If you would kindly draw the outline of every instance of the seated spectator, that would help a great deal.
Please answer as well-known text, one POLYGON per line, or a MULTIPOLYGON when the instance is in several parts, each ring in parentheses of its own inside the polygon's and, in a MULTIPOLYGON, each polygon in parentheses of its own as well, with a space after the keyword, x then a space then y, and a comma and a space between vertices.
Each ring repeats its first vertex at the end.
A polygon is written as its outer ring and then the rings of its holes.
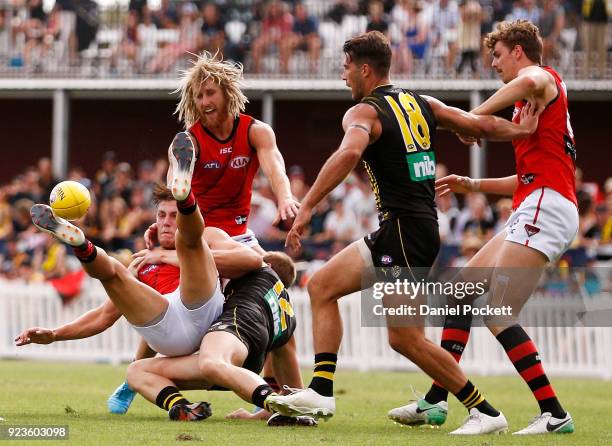
POLYGON ((136 61, 136 65, 138 72, 144 71, 145 65, 158 51, 157 34, 157 28, 153 19, 153 15, 149 8, 145 7, 142 11, 142 18, 137 28, 137 41, 138 45, 136 61))
POLYGON ((336 241, 349 242, 353 241, 364 235, 361 232, 361 226, 355 214, 344 206, 344 202, 340 199, 335 199, 332 205, 332 211, 328 214, 324 224, 326 238, 336 241))
POLYGON ((200 37, 202 24, 197 7, 192 3, 184 3, 181 8, 179 31, 179 38, 178 42, 168 44, 160 50, 150 63, 147 69, 148 73, 155 73, 166 72, 176 64, 180 59, 188 57, 189 53, 199 53, 201 41, 200 37))
POLYGON ((200 48, 201 48, 214 54, 218 51, 224 54, 225 44, 226 39, 225 32, 225 22, 221 17, 218 7, 213 3, 206 3, 202 9, 203 20, 201 29, 200 44, 200 48))
POLYGON ((582 7, 583 33, 584 62, 583 66, 584 70, 583 75, 585 78, 592 77, 603 78, 605 74, 607 47, 606 38, 609 15, 609 1, 605 0, 582 0, 582 7), (593 55, 597 55, 598 65, 598 69, 597 73, 591 73, 591 61, 593 55))
POLYGON ((293 18, 290 12, 288 12, 286 4, 277 0, 271 0, 265 7, 265 11, 260 35, 254 41, 252 47, 252 52, 253 72, 258 73, 261 71, 261 61, 266 52, 275 47, 280 48, 281 44, 288 36, 292 32, 293 26, 293 18))
POLYGON ((503 198, 498 200, 496 204, 497 220, 494 227, 494 233, 496 234, 504 230, 506 224, 512 213, 512 200, 508 198, 503 198))
POLYGON ((482 247, 484 243, 482 239, 474 235, 468 235, 463 238, 460 247, 460 252, 461 256, 456 258, 452 261, 451 266, 456 268, 463 267, 471 260, 482 247))
POLYGON ((305 181, 305 176, 304 171, 302 167, 297 165, 289 167, 288 174, 289 179, 291 192, 298 201, 301 202, 307 193, 310 187, 305 181))
POLYGON ((457 39, 459 20, 459 11, 457 3, 453 0, 438 0, 434 5, 432 17, 432 33, 434 36, 433 47, 438 49, 438 54, 443 55, 445 60, 445 68, 447 75, 454 71, 455 60, 457 53, 457 39))
POLYGON ((551 61, 558 56, 558 50, 560 43, 560 37, 565 25, 565 15, 563 7, 559 4, 558 0, 544 0, 542 13, 538 25, 543 42, 543 63, 546 65, 552 65, 551 61))
POLYGON ((321 40, 318 31, 318 22, 314 16, 309 15, 305 5, 301 3, 296 3, 294 10, 294 19, 292 32, 282 42, 280 48, 280 52, 281 72, 288 73, 289 69, 289 62, 293 53, 296 49, 308 52, 310 72, 313 74, 317 72, 321 45, 321 40))
POLYGON ((117 69, 119 60, 126 60, 131 67, 135 67, 135 65, 139 43, 138 31, 139 27, 139 16, 137 10, 129 10, 123 26, 121 38, 111 57, 111 67, 117 69))
POLYGON ((384 12, 383 3, 378 0, 370 1, 368 9, 369 11, 368 23, 366 28, 366 32, 374 31, 378 31, 382 33, 388 37, 389 25, 388 21, 384 18, 384 12))
POLYGON ((179 18, 179 14, 177 8, 177 2, 170 0, 161 0, 160 8, 154 11, 153 16, 153 20, 155 24, 158 29, 173 29, 178 27, 180 21, 179 18))
POLYGON ((535 24, 538 24, 541 16, 539 8, 535 0, 522 0, 515 2, 512 9, 505 19, 506 21, 523 20, 527 20, 535 24))

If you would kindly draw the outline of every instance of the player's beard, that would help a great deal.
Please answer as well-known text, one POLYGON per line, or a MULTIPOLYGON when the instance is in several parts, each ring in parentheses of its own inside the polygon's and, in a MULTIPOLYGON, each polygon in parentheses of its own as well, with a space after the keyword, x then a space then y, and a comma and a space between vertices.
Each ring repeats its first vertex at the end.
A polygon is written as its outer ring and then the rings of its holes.
POLYGON ((211 113, 200 112, 200 120, 203 126, 207 128, 217 128, 221 126, 225 120, 229 118, 228 110, 226 105, 220 108, 217 108, 211 113))

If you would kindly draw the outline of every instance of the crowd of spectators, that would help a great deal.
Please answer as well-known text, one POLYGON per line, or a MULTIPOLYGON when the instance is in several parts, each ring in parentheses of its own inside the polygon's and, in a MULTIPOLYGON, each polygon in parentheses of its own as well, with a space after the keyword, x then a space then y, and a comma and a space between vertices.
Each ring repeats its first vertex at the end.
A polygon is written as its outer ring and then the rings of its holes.
MULTIPOLYGON (((78 294, 82 271, 79 263, 68 249, 54 238, 37 230, 30 221, 29 209, 35 202, 46 202, 52 187, 59 181, 52 176, 50 160, 44 157, 36 166, 28 167, 8 184, 0 186, 0 279, 18 279, 28 282, 50 281, 66 299, 78 294)), ((92 204, 86 216, 78 222, 88 238, 124 263, 129 263, 132 253, 145 249, 143 233, 156 217, 151 197, 154 184, 164 181, 167 168, 167 160, 142 161, 136 166, 117 160, 113 152, 106 152, 97 171, 92 177, 76 166, 71 169, 66 178, 83 183, 92 191, 92 204)), ((312 271, 351 242, 377 229, 378 222, 374 198, 366 177, 355 171, 315 208, 311 224, 303 240, 303 250, 295 259, 304 261, 301 275, 302 285, 312 271)), ((464 196, 449 195, 437 198, 438 213, 442 246, 439 263, 448 266, 463 266, 492 237, 502 229, 511 212, 511 199, 488 197, 478 192, 464 196)), ((578 169, 577 181, 580 222, 579 233, 572 247, 561 260, 562 265, 586 266, 598 261, 612 261, 612 177, 603 185, 583 182, 578 169)), ((282 250, 290 222, 274 224, 276 209, 273 192, 265 176, 259 173, 254 180, 251 214, 248 223, 265 250, 282 250)), ((310 187, 301 166, 292 166, 287 170, 292 192, 298 200, 302 200, 310 187)), ((446 167, 437 165, 437 175, 446 175, 446 167)))
POLYGON ((309 74, 326 77, 336 77, 341 60, 339 51, 344 40, 367 30, 379 30, 390 38, 395 53, 393 70, 396 74, 445 78, 468 76, 478 78, 491 75, 488 52, 482 45, 482 36, 493 29, 495 23, 504 20, 529 19, 540 27, 544 43, 544 62, 558 66, 566 76, 579 78, 606 77, 608 50, 609 19, 612 14, 612 0, 308 0, 304 1, 256 0, 160 0, 159 7, 151 8, 146 0, 130 0, 127 11, 116 5, 102 8, 93 0, 57 0, 50 11, 44 10, 42 0, 0 0, 0 64, 2 71, 61 72, 73 67, 89 67, 93 63, 106 68, 109 74, 176 74, 176 69, 185 65, 189 55, 203 50, 220 51, 226 58, 244 63, 248 74, 309 74))

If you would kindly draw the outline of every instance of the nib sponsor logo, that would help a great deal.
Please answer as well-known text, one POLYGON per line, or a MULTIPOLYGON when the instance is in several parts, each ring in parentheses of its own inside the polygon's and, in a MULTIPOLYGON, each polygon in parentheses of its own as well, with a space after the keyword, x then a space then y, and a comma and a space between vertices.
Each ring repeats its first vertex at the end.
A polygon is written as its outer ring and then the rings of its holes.
POLYGON ((540 229, 534 226, 529 224, 525 224, 524 227, 528 236, 529 237, 530 237, 540 232, 540 229))

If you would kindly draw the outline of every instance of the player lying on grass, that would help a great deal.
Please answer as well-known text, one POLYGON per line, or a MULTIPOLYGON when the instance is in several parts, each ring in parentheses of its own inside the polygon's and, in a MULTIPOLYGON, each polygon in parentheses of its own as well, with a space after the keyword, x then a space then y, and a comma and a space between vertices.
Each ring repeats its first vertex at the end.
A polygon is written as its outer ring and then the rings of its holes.
MULTIPOLYGON (((32 217, 36 226, 74 247, 75 253, 88 273, 101 281, 110 299, 100 307, 87 313, 75 321, 55 330, 34 327, 25 331, 16 338, 17 346, 32 343, 46 344, 59 340, 77 339, 94 335, 109 327, 123 314, 154 350, 168 356, 188 355, 197 351, 204 336, 210 326, 222 313, 224 297, 220 290, 217 270, 211 250, 208 245, 223 250, 218 252, 219 263, 229 268, 227 275, 232 278, 248 270, 260 271, 263 265, 261 257, 251 249, 230 240, 223 231, 209 228, 205 231, 202 218, 191 194, 175 204, 171 196, 166 191, 166 200, 160 200, 157 217, 161 220, 159 238, 167 245, 175 239, 176 253, 181 269, 175 271, 179 284, 175 291, 164 296, 156 290, 137 280, 127 268, 85 239, 81 230, 68 222, 54 216, 49 206, 38 204, 31 209, 32 217), (169 222, 176 218, 176 236, 169 222)), ((285 373, 295 385, 301 385, 299 371, 293 370, 285 373)), ((200 403, 199 409, 202 419, 210 415, 209 406, 200 403)), ((295 353, 290 343, 279 357, 284 358, 295 353)), ((275 275, 269 268, 264 268, 267 275, 275 275)), ((176 404, 186 401, 173 400, 165 402, 176 404)), ((178 410, 172 415, 179 419, 181 414, 178 410)), ((178 175, 182 174, 182 169, 176 169, 178 175)), ((289 365, 294 366, 296 361, 289 361, 289 365)), ((281 373, 284 367, 278 366, 281 373)), ((260 385, 266 382, 261 379, 260 385)))

